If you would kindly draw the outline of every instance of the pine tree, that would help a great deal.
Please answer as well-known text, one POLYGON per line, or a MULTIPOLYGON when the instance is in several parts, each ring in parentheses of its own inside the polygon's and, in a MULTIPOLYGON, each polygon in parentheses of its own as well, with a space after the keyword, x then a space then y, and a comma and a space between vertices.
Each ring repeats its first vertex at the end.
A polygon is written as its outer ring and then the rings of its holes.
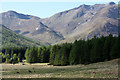
POLYGON ((45 51, 45 47, 42 47, 41 56, 41 62, 44 62, 45 51))
POLYGON ((12 57, 14 53, 12 48, 11 53, 11 57, 12 57))
POLYGON ((53 65, 61 65, 61 57, 60 48, 62 48, 58 45, 57 44, 56 49, 54 53, 55 53, 54 60, 54 61, 53 65))
POLYGON ((45 49, 44 60, 45 64, 47 62, 48 63, 49 62, 50 54, 50 46, 49 46, 45 47, 45 49))
POLYGON ((14 54, 12 58, 12 62, 13 64, 18 62, 18 58, 16 54, 14 54))
POLYGON ((27 48, 26 52, 25 53, 25 57, 27 62, 30 63, 31 61, 30 49, 31 48, 27 48))
POLYGON ((91 51, 91 58, 90 58, 92 62, 97 62, 101 61, 101 59, 103 51, 102 47, 103 45, 102 46, 102 41, 100 39, 96 38, 93 45, 93 49, 91 51))
POLYGON ((67 44, 63 44, 63 45, 60 50, 61 58, 61 65, 68 65, 69 63, 68 64, 68 59, 70 51, 69 45, 67 44))
POLYGON ((18 62, 21 62, 22 60, 21 53, 18 53, 18 62))
POLYGON ((38 55, 37 62, 41 62, 41 56, 42 48, 40 46, 38 49, 38 55))
POLYGON ((10 61, 10 55, 9 54, 5 54, 6 62, 7 63, 11 62, 10 61))
POLYGON ((117 38, 116 38, 112 41, 114 41, 114 45, 113 43, 110 53, 110 55, 111 59, 115 59, 120 57, 119 54, 119 50, 120 52, 119 48, 120 50, 118 43, 119 45, 119 42, 117 38))
POLYGON ((57 48, 57 45, 55 45, 51 47, 50 52, 50 59, 49 60, 50 64, 54 64, 55 55, 57 51, 56 52, 57 48))
POLYGON ((70 65, 77 64, 78 64, 79 51, 79 46, 77 40, 76 40, 73 45, 72 50, 70 52, 69 59, 69 63, 70 65))
POLYGON ((60 52, 57 52, 55 55, 54 64, 52 65, 59 66, 61 65, 61 56, 60 52))
POLYGON ((111 43, 112 37, 112 35, 108 35, 110 36, 106 37, 103 48, 103 56, 104 60, 110 60, 110 52, 112 47, 111 43))

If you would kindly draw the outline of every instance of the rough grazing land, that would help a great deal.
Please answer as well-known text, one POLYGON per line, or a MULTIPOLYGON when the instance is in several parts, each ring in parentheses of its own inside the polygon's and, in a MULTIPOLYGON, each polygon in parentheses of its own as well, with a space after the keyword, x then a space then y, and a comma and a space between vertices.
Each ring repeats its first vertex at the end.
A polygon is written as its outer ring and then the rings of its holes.
POLYGON ((26 65, 18 64, 14 64, 16 65, 10 64, 2 64, 2 70, 3 68, 2 74, 2 78, 118 78, 118 59, 115 59, 115 60, 104 62, 97 63, 86 65, 81 65, 65 66, 57 66, 47 65, 47 63, 35 64, 24 64, 26 65))

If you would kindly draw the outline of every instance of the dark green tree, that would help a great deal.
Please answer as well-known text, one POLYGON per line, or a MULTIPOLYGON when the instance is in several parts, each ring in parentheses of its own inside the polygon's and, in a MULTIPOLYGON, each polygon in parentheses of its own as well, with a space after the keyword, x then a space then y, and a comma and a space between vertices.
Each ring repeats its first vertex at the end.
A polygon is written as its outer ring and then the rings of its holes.
POLYGON ((77 40, 76 40, 73 45, 72 50, 70 52, 69 59, 69 63, 70 65, 77 64, 78 64, 79 58, 79 46, 81 45, 79 45, 77 40))

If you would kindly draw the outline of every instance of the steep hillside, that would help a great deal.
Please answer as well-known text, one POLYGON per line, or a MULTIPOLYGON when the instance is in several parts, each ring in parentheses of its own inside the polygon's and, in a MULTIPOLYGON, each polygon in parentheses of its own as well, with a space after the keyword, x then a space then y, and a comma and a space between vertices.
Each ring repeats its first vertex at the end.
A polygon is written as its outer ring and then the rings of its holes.
POLYGON ((103 4, 87 5, 83 4, 76 8, 62 12, 56 14, 49 18, 43 19, 41 21, 48 26, 54 30, 58 32, 62 33, 65 38, 64 42, 71 42, 75 40, 76 39, 84 39, 93 38, 95 36, 99 37, 103 35, 104 36, 108 36, 106 35, 113 34, 115 36, 119 35, 118 34, 118 19, 117 21, 118 15, 118 5, 113 2, 111 2, 107 4, 103 4))
POLYGON ((10 11, 2 13, 1 12, 3 24, 2 22, 2 24, 6 26, 15 32, 21 34, 30 38, 38 41, 50 43, 50 44, 68 42, 72 42, 77 39, 77 40, 82 39, 90 39, 94 37, 95 36, 99 37, 103 35, 104 36, 108 36, 106 35, 112 34, 115 36, 119 35, 118 34, 118 31, 120 28, 118 28, 118 5, 113 2, 106 4, 84 5, 86 4, 81 5, 78 7, 68 10, 58 13, 48 18, 41 19, 41 18, 34 16, 21 14, 14 11, 10 11))
POLYGON ((2 16, 2 24, 6 26, 10 29, 17 33, 21 34, 27 37, 32 38, 32 39, 37 41, 44 42, 54 43, 56 42, 64 39, 62 35, 56 32, 45 25, 41 22, 39 20, 41 19, 38 17, 32 16, 19 13, 18 13, 14 11, 7 11, 9 12, 5 12, 1 14, 2 16))
POLYGON ((39 46, 43 45, 43 43, 37 42, 30 39, 29 39, 17 34, 9 29, 2 25, 0 25, 0 36, 2 33, 2 36, 0 40, 2 39, 2 47, 19 47, 22 46, 20 47, 28 46, 26 47, 31 46, 39 46))

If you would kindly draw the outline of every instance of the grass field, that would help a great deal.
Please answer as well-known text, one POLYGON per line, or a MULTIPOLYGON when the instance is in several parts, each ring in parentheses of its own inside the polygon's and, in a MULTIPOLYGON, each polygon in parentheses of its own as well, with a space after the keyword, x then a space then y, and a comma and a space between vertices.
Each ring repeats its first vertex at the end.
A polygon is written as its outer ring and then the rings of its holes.
MULTIPOLYGON (((26 65, 18 64, 2 64, 2 78, 47 78, 47 79, 48 80, 54 80, 49 78, 119 78, 118 77, 118 59, 115 59, 115 60, 104 62, 95 63, 87 65, 81 65, 65 66, 57 66, 47 65, 47 63, 43 63, 31 64, 24 64, 26 65)), ((46 80, 46 79, 42 79, 42 80, 46 80)), ((60 80, 58 79, 57 79, 55 80, 60 80)), ((63 80, 65 79, 61 79, 63 80)), ((70 79, 66 79, 68 80, 70 79)), ((75 79, 71 79, 73 80, 75 79)))

